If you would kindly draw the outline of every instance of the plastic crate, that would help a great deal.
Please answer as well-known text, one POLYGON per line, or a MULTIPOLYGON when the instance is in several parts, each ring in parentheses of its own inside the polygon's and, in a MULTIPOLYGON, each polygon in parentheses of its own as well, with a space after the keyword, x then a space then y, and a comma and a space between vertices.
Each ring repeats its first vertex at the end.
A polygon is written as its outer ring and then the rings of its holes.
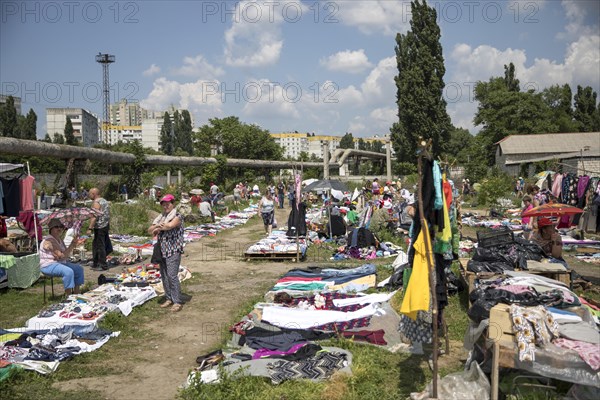
POLYGON ((491 248, 499 246, 508 245, 514 243, 514 233, 508 227, 504 227, 499 229, 488 231, 477 231, 478 246, 485 248, 491 248))

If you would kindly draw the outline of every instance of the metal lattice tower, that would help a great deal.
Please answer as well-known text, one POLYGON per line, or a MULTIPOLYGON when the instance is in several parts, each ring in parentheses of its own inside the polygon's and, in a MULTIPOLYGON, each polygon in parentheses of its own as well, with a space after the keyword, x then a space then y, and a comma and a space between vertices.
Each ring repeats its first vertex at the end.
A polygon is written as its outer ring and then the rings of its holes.
POLYGON ((102 64, 103 72, 103 109, 102 132, 102 141, 108 144, 109 132, 111 122, 110 121, 110 114, 109 110, 110 106, 110 96, 109 73, 109 65, 115 62, 115 55, 105 54, 100 53, 95 58, 96 62, 102 64))

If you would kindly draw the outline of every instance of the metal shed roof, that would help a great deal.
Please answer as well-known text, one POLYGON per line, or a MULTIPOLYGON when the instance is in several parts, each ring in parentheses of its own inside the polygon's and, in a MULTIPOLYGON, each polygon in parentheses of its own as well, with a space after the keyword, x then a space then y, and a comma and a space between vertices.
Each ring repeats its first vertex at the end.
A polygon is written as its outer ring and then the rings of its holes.
POLYGON ((591 150, 600 149, 600 132, 580 132, 578 133, 564 133, 542 134, 518 135, 510 135, 496 143, 501 149, 502 153, 507 155, 522 154, 551 153, 561 153, 578 152, 587 148, 591 150))

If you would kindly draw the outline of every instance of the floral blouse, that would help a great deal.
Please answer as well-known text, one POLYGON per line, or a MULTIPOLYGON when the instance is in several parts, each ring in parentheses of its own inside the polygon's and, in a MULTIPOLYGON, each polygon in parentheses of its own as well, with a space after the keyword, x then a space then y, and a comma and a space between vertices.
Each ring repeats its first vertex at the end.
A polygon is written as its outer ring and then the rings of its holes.
POLYGON ((162 214, 154 220, 153 224, 157 225, 163 222, 169 222, 177 217, 181 220, 181 224, 177 227, 166 231, 160 231, 158 235, 158 242, 161 247, 161 252, 163 257, 169 257, 176 253, 183 253, 184 243, 184 233, 183 216, 174 209, 168 215, 162 214))

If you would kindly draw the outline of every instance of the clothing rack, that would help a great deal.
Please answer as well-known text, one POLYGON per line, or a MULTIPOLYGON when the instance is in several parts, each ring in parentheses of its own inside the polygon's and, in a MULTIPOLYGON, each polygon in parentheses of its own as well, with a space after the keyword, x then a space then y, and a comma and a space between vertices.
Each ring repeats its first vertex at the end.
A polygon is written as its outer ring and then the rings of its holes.
MULTIPOLYGON (((433 335, 432 342, 433 348, 432 361, 433 367, 432 390, 430 398, 437 399, 438 379, 438 310, 437 297, 435 285, 435 274, 434 265, 431 264, 432 253, 430 237, 425 237, 424 243, 425 245, 426 257, 429 273, 429 286, 432 308, 432 325, 433 335)), ((423 183, 423 167, 422 158, 432 159, 431 152, 432 140, 426 141, 420 137, 417 150, 418 160, 418 173, 419 177, 418 194, 418 204, 419 218, 421 222, 421 228, 426 227, 428 222, 425 218, 423 206, 423 193, 422 189, 423 183)))
MULTIPOLYGON (((30 166, 28 160, 25 164, 0 163, 0 174, 4 174, 13 171, 20 170, 19 174, 13 177, 15 178, 19 178, 24 175, 31 176, 30 171, 30 166)), ((35 214, 35 202, 33 202, 33 210, 20 210, 23 211, 32 211, 33 213, 34 228, 36 245, 36 251, 40 252, 39 251, 39 239, 37 229, 37 222, 35 214)))

